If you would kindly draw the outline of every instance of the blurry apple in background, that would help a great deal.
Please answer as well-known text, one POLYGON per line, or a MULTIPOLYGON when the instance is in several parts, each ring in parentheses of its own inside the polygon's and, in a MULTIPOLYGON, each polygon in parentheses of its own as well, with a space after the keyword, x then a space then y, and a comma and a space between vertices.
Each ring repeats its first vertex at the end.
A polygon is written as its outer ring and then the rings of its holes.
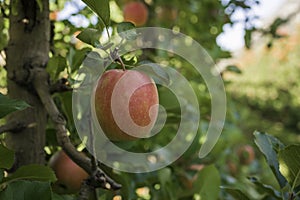
POLYGON ((136 26, 140 26, 144 25, 147 21, 148 17, 148 9, 144 3, 136 1, 137 2, 130 2, 125 4, 123 10, 124 17, 124 21, 131 22, 136 26))
POLYGON ((95 92, 95 110, 100 125, 103 131, 110 140, 115 141, 128 141, 137 139, 140 137, 147 137, 154 125, 158 114, 158 94, 156 86, 154 82, 150 77, 143 73, 135 70, 123 70, 115 69, 104 72, 98 82, 95 92))
POLYGON ((55 173, 58 180, 57 181, 54 186, 58 191, 56 192, 61 193, 74 193, 79 191, 82 183, 84 180, 88 178, 88 174, 80 167, 69 158, 64 151, 58 151, 50 158, 49 162, 49 166, 52 168, 55 173))
POLYGON ((255 157, 255 153, 253 147, 250 145, 242 145, 244 146, 240 146, 237 150, 237 154, 240 162, 240 164, 247 165, 251 164, 254 161, 255 157))

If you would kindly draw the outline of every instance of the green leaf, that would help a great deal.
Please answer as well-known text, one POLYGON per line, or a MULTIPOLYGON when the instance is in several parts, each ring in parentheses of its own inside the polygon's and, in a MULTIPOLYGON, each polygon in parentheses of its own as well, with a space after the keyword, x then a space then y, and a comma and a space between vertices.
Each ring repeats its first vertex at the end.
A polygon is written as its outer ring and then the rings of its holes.
POLYGON ((167 110, 179 110, 180 112, 180 105, 177 99, 175 94, 172 91, 165 87, 160 87, 158 91, 159 91, 159 101, 162 106, 167 110))
POLYGON ((78 33, 77 38, 83 42, 89 44, 93 46, 95 46, 99 45, 99 40, 102 34, 102 32, 96 29, 90 28, 88 28, 84 30, 79 34, 78 33))
POLYGON ((104 71, 104 63, 103 65, 104 59, 101 58, 100 54, 94 51, 92 51, 88 53, 86 58, 84 59, 83 64, 84 68, 88 70, 89 72, 87 73, 92 73, 99 74, 99 73, 104 71))
POLYGON ((255 131, 254 134, 255 138, 255 142, 258 147, 260 150, 264 155, 266 159, 268 164, 272 170, 281 188, 285 186, 287 182, 283 175, 280 173, 279 168, 279 163, 277 157, 277 152, 285 146, 276 138, 268 134, 255 131))
POLYGON ((13 151, 6 148, 5 146, 1 145, 0 146, 0 168, 4 169, 8 169, 11 168, 14 162, 14 153, 13 151))
POLYGON ((120 37, 128 40, 134 40, 136 39, 138 34, 137 34, 134 24, 130 22, 123 22, 118 24, 117 25, 117 31, 120 37))
POLYGON ((37 3, 40 10, 41 13, 43 10, 43 4, 42 0, 36 0, 37 3))
POLYGON ((165 186, 170 180, 171 182, 171 177, 172 173, 170 168, 165 168, 158 171, 158 176, 159 180, 162 185, 162 187, 166 187, 165 186))
POLYGON ((76 51, 73 57, 72 58, 72 66, 70 66, 71 68, 71 72, 75 72, 80 66, 86 57, 87 55, 91 50, 92 49, 87 47, 79 50, 76 50, 76 51))
POLYGON ((62 195, 54 193, 52 193, 52 200, 74 200, 77 199, 73 196, 69 195, 62 195))
POLYGON ((245 36, 244 37, 246 49, 247 47, 248 49, 251 47, 252 35, 252 31, 254 30, 245 30, 245 36))
POLYGON ((67 67, 66 59, 63 57, 59 55, 58 56, 54 56, 49 59, 47 66, 47 70, 50 75, 52 79, 56 80, 61 72, 67 67))
POLYGON ((163 68, 154 63, 148 62, 142 62, 138 64, 138 67, 134 70, 140 71, 146 74, 152 78, 155 82, 165 86, 168 86, 170 83, 170 78, 169 74, 165 71, 164 72, 163 68))
MULTIPOLYGON (((7 45, 8 41, 7 33, 4 32, 6 31, 1 31, 0 34, 0 51, 4 49, 7 45)), ((0 17, 0 30, 5 30, 5 22, 4 17, 0 17)))
POLYGON ((82 0, 83 2, 87 4, 88 7, 96 13, 102 22, 106 27, 109 25, 110 21, 110 13, 109 0, 82 0))
POLYGON ((20 100, 12 99, 11 99, 7 96, 0 93, 0 118, 2 118, 8 114, 10 113, 18 110, 22 110, 30 106, 25 102, 20 100))
POLYGON ((19 0, 12 0, 10 4, 11 6, 11 11, 12 15, 16 15, 14 16, 18 15, 18 12, 19 0))
POLYGON ((217 200, 219 197, 220 188, 221 180, 220 175, 218 171, 214 165, 209 165, 204 168, 197 174, 197 178, 195 182, 193 184, 193 188, 189 190, 181 191, 178 195, 181 197, 186 197, 190 195, 192 195, 196 193, 200 195, 201 199, 217 200))
POLYGON ((233 197, 234 199, 239 200, 250 200, 241 190, 234 188, 222 187, 222 189, 233 197))
POLYGON ((250 177, 249 180, 256 185, 256 186, 258 190, 266 193, 268 195, 266 196, 271 196, 275 198, 276 199, 280 200, 282 199, 281 194, 279 191, 275 190, 272 186, 268 185, 266 185, 260 182, 257 178, 253 177, 250 177))
POLYGON ((218 171, 214 165, 209 165, 201 170, 198 177, 197 182, 199 185, 201 199, 208 199, 212 200, 216 199, 217 200, 219 196, 221 180, 220 179, 220 175, 218 171), (199 183, 200 181, 200 185, 199 183))
POLYGON ((290 145, 280 151, 279 152, 278 156, 279 160, 279 169, 280 171, 288 181, 289 182, 293 189, 299 186, 300 184, 300 145, 290 145))
POLYGON ((7 200, 50 200, 52 199, 51 194, 51 186, 49 182, 26 181, 22 180, 24 181, 19 181, 11 183, 4 190, 0 192, 0 199, 7 200))
POLYGON ((233 65, 230 65, 226 67, 226 71, 235 72, 233 73, 241 74, 242 72, 237 66, 233 65))
POLYGON ((3 181, 8 182, 12 182, 20 180, 24 180, 24 179, 28 180, 45 181, 52 181, 52 182, 56 181, 56 177, 54 173, 50 167, 41 165, 33 164, 29 165, 28 165, 20 167, 18 170, 11 175, 7 177, 4 178, 3 181))

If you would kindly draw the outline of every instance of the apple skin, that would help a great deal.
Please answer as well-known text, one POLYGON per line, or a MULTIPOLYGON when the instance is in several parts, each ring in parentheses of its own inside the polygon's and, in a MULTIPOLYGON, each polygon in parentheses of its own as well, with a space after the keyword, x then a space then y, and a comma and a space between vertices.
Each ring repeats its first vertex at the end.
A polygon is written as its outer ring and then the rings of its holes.
POLYGON ((157 88, 153 80, 147 75, 141 72, 134 70, 126 70, 112 69, 114 70, 109 70, 103 73, 99 80, 95 89, 95 110, 100 125, 103 131, 111 141, 131 141, 143 137, 147 137, 153 127, 158 115, 158 104, 159 104, 157 88))
POLYGON ((136 26, 141 26, 145 24, 147 22, 148 18, 148 8, 141 2, 130 2, 126 4, 125 5, 123 9, 124 19, 124 21, 132 22, 136 26))
POLYGON ((57 179, 57 183, 56 181, 55 186, 59 193, 75 193, 79 191, 81 187, 82 182, 86 179, 87 179, 89 175, 80 167, 74 162, 70 159, 64 151, 58 151, 51 157, 49 161, 49 165, 53 170, 55 172, 57 179))

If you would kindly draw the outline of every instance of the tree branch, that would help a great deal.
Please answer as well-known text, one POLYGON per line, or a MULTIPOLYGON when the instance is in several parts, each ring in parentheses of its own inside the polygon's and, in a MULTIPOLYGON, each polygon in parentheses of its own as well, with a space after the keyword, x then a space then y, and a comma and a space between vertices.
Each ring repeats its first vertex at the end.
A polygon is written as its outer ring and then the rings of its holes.
POLYGON ((61 92, 72 91, 72 89, 68 83, 67 79, 63 78, 59 80, 55 83, 50 86, 50 94, 55 94, 53 93, 61 92))
POLYGON ((44 68, 32 68, 33 78, 33 84, 36 91, 40 98, 40 99, 53 122, 56 130, 56 134, 58 142, 63 149, 70 158, 87 172, 90 176, 90 181, 93 187, 97 188, 100 187, 106 189, 113 190, 117 190, 121 188, 121 185, 117 183, 105 174, 99 167, 94 171, 92 167, 91 160, 78 152, 71 142, 67 134, 66 126, 66 122, 62 114, 60 113, 51 96, 49 82, 48 83, 49 78, 48 74, 44 68))
POLYGON ((19 132, 24 129, 27 128, 32 127, 35 125, 33 124, 26 124, 21 121, 11 121, 2 126, 0 126, 0 134, 2 134, 6 132, 10 132, 14 133, 15 132, 19 132))

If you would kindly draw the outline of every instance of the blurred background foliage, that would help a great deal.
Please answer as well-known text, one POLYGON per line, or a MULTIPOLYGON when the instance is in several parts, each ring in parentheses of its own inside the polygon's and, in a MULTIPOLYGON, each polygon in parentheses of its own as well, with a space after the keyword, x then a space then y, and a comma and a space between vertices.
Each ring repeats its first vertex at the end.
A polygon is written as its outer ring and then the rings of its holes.
MULTIPOLYGON (((237 64, 243 73, 238 75, 229 74, 225 75, 225 79, 230 81, 227 88, 236 103, 245 108, 240 114, 241 119, 241 128, 246 131, 250 130, 258 126, 257 121, 260 121, 259 126, 263 129, 276 135, 285 142, 294 142, 296 137, 299 142, 299 136, 300 126, 299 122, 300 118, 299 112, 300 100, 299 98, 300 84, 299 80, 300 76, 299 59, 300 47, 299 49, 300 36, 299 25, 296 25, 293 32, 285 37, 274 41, 273 46, 270 48, 264 45, 259 45, 248 51, 243 52, 241 56, 238 60, 237 64)), ((286 28, 285 32, 289 30, 286 28)))
MULTIPOLYGON (((279 138, 286 144, 300 143, 300 115, 300 56, 300 31, 299 27, 293 34, 286 33, 285 37, 278 37, 277 30, 280 26, 289 21, 276 21, 265 29, 258 29, 251 23, 257 17, 249 15, 244 21, 246 49, 240 50, 242 55, 235 59, 232 65, 223 68, 222 74, 227 92, 227 116, 223 132, 217 144, 211 153, 205 158, 200 160, 197 155, 210 119, 210 96, 203 80, 183 58, 160 51, 153 51, 137 52, 123 57, 125 64, 134 65, 143 60, 147 60, 173 67, 182 73, 190 82, 200 103, 201 117, 200 127, 196 138, 190 148, 181 158, 171 165, 161 170, 145 174, 134 174, 118 172, 104 166, 103 167, 110 175, 123 185, 122 191, 114 193, 103 190, 99 190, 99 199, 227 199, 281 199, 272 193, 280 187, 267 162, 254 143, 253 131, 257 130, 267 132, 279 138), (260 31, 268 39, 262 40, 258 46, 252 40, 252 34, 260 31), (270 185, 274 190, 259 184, 252 179, 246 178, 255 176, 262 183, 270 185), (242 158, 245 153, 247 158, 242 158), (241 194, 245 193, 246 197, 241 194)), ((236 10, 243 10, 247 14, 252 7, 259 4, 259 0, 172 0, 144 0, 149 12, 148 22, 143 26, 159 26, 179 31, 192 37, 204 47, 216 63, 232 56, 231 52, 225 51, 217 44, 216 39, 223 31, 224 25, 237 23, 231 17, 236 10)), ((52 83, 64 77, 72 85, 78 70, 87 53, 91 51, 92 47, 76 38, 79 33, 88 28, 95 28, 103 30, 103 26, 92 11, 82 1, 50 0, 51 38, 51 47, 50 58, 47 69, 51 76, 52 83)), ((160 136, 148 141, 144 141, 122 146, 129 150, 142 152, 149 151, 163 146, 171 140, 177 129, 176 125, 180 119, 176 102, 168 110, 168 121, 160 136)), ((4 50, 7 43, 9 22, 6 17, 9 13, 9 0, 0 0, 1 9, 0 16, 0 88, 0 92, 6 94, 6 84, 5 57, 4 50)), ((78 149, 86 151, 78 136, 73 122, 72 109, 72 92, 66 92, 53 95, 58 106, 63 112, 68 122, 67 126, 71 139, 78 149)), ((111 22, 108 31, 112 34, 116 34, 116 25, 123 21, 122 8, 131 0, 111 0, 110 5, 111 22)), ((45 148, 48 158, 58 149, 52 124, 49 123, 47 131, 47 144, 45 148)), ((159 88, 161 102, 174 102, 174 97, 162 88, 159 88)), ((67 195, 63 199, 74 199, 73 195, 67 195)), ((105 30, 101 38, 107 38, 105 30)), ((113 65, 109 68, 118 68, 118 65, 113 65)))

